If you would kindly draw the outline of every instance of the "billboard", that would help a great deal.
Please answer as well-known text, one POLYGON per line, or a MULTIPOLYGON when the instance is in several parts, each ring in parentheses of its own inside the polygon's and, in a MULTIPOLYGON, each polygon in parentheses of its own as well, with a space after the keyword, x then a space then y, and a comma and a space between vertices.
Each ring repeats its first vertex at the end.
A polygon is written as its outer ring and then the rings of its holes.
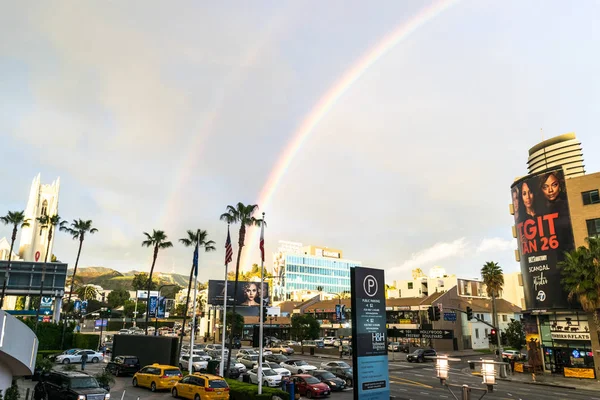
POLYGON ((557 264, 565 259, 564 253, 575 248, 563 170, 559 167, 547 170, 537 174, 525 177, 515 182, 511 187, 515 223, 518 243, 526 306, 527 310, 540 310, 572 308, 573 304, 568 301, 568 297, 561 284, 561 273, 557 264))
MULTIPOLYGON (((256 282, 238 281, 238 289, 237 293, 234 293, 235 281, 227 281, 227 305, 233 305, 235 301, 236 306, 243 306, 256 307, 260 305, 260 282, 256 282)), ((224 299, 224 280, 209 280, 208 291, 208 304, 215 306, 222 306, 224 299)), ((270 303, 269 294, 269 285, 265 282, 263 285, 263 301, 264 305, 268 305, 270 303)))
POLYGON ((354 384, 353 399, 358 400, 390 400, 390 395, 386 319, 385 281, 383 270, 369 268, 357 267, 351 269, 351 313, 352 317, 353 377, 354 384))

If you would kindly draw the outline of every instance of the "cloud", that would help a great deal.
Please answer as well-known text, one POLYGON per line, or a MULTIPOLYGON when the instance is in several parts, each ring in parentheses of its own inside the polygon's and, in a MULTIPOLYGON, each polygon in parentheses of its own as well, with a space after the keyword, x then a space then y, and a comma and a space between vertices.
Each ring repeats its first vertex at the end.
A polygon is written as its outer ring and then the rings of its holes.
POLYGON ((484 238, 480 243, 476 250, 477 253, 483 253, 500 252, 507 251, 513 249, 515 245, 513 240, 508 240, 496 237, 494 238, 484 238))
POLYGON ((403 271, 407 271, 414 268, 422 267, 447 258, 463 256, 468 247, 468 241, 463 237, 450 242, 439 242, 428 248, 412 254, 410 258, 402 263, 400 266, 393 268, 388 272, 392 273, 397 273, 403 271))

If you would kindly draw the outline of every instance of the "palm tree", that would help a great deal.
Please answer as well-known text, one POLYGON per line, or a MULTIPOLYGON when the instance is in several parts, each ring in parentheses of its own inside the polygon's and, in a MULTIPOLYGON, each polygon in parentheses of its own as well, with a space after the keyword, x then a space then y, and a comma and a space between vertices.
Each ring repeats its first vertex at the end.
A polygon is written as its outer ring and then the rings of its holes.
POLYGON ((97 232, 98 230, 92 227, 92 221, 79 219, 80 220, 74 220, 70 225, 72 226, 67 226, 68 222, 66 220, 61 222, 59 230, 70 234, 74 240, 78 240, 79 242, 78 250, 75 263, 73 275, 71 279, 71 283, 68 297, 67 304, 70 303, 77 272, 78 264, 81 252, 83 242, 85 238, 86 233, 93 234, 97 232))
POLYGON ((86 285, 79 287, 76 291, 76 292, 79 298, 83 301, 96 299, 98 295, 98 290, 92 285, 86 285))
POLYGON ((0 217, 0 221, 4 224, 13 226, 10 250, 8 256, 8 263, 6 272, 4 278, 1 295, 0 296, 0 309, 2 309, 7 285, 11 269, 11 262, 13 251, 14 245, 16 238, 19 225, 21 228, 29 226, 29 220, 25 216, 24 211, 16 212, 11 212, 9 211, 7 215, 0 217))
MULTIPOLYGON (((194 247, 204 248, 205 252, 215 251, 215 242, 211 240, 207 240, 208 235, 206 230, 199 229, 195 231, 189 230, 187 232, 187 237, 178 240, 186 247, 194 247)), ((181 337, 179 347, 179 353, 181 353, 185 328, 187 314, 191 288, 194 275, 194 266, 192 262, 185 306, 184 307, 184 312, 182 326, 181 337)))
POLYGON ((497 328, 498 347, 500 347, 500 333, 498 330, 498 326, 496 306, 496 299, 503 287, 504 283, 504 278, 502 269, 497 262, 490 261, 485 263, 481 270, 483 282, 486 286, 487 294, 492 297, 492 325, 497 328))
POLYGON ((596 331, 600 328, 598 312, 598 308, 600 308, 600 238, 590 237, 586 239, 588 247, 582 246, 570 252, 565 252, 565 260, 558 263, 560 269, 563 277, 561 282, 568 295, 570 301, 577 300, 581 306, 583 310, 591 316, 596 326, 596 331))
POLYGON ((152 282, 152 277, 156 261, 158 255, 159 249, 164 249, 173 247, 173 243, 167 240, 167 236, 164 231, 158 230, 153 230, 152 235, 148 234, 147 232, 143 232, 147 239, 142 242, 142 247, 153 247, 153 259, 151 268, 148 280, 147 295, 147 307, 145 320, 146 324, 145 329, 145 334, 148 335, 148 325, 150 310, 150 293, 152 282))
POLYGON ((39 315, 40 311, 43 292, 45 275, 46 271, 47 263, 48 256, 50 252, 50 246, 52 239, 55 227, 59 225, 61 221, 60 215, 54 215, 50 216, 46 215, 42 215, 36 219, 41 225, 41 229, 49 229, 47 241, 48 241, 47 248, 45 253, 44 262, 42 269, 42 273, 40 287, 40 306, 37 308, 35 324, 35 328, 34 330, 37 334, 37 328, 39 320, 39 315))
MULTIPOLYGON (((220 220, 224 221, 230 224, 240 223, 238 243, 238 251, 236 263, 236 268, 234 288, 234 293, 237 293, 239 277, 239 271, 242 249, 244 247, 246 231, 246 227, 259 226, 263 223, 262 219, 256 219, 253 215, 258 209, 258 205, 244 205, 243 203, 239 202, 235 207, 230 205, 227 206, 225 213, 220 216, 220 220)), ((232 344, 235 333, 235 329, 231 328, 230 335, 228 357, 226 370, 229 371, 232 351, 232 344)), ((235 315, 236 305, 234 301, 232 308, 232 311, 235 315)))

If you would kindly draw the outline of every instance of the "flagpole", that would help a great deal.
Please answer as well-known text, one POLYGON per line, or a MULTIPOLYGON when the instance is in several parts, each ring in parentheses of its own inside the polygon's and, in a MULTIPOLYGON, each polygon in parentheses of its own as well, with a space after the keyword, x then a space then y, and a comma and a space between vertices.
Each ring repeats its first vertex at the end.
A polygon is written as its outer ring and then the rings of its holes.
MULTIPOLYGON (((194 342, 196 330, 196 309, 197 287, 198 265, 198 261, 199 245, 197 240, 196 244, 196 248, 194 260, 194 290, 192 312, 192 323, 190 343, 189 359, 188 364, 189 374, 193 374, 193 364, 194 346, 194 342)), ((197 239, 199 239, 199 230, 197 233, 197 239)), ((185 330, 185 327, 181 328, 185 330)))
POLYGON ((263 352, 263 325, 264 305, 263 301, 264 291, 264 230, 265 212, 262 213, 261 235, 260 239, 261 259, 260 301, 259 332, 259 353, 258 376, 258 395, 262 394, 262 386, 263 378, 262 374, 263 352))
POLYGON ((225 268, 224 291, 224 298, 222 316, 222 341, 221 360, 219 370, 221 377, 225 377, 224 376, 225 345, 226 329, 226 324, 227 290, 227 286, 228 272, 227 274, 228 267, 228 263, 225 263, 225 268))

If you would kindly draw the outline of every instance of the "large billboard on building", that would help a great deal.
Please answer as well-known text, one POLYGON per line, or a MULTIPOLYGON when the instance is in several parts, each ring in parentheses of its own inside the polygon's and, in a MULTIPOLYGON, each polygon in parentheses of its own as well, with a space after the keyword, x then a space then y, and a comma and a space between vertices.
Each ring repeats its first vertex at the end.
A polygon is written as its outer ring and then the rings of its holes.
POLYGON ((515 182, 511 187, 515 223, 520 255, 520 259, 526 306, 527 310, 540 310, 572 308, 574 305, 568 301, 568 297, 561 284, 561 273, 557 264, 565 259, 564 253, 575 249, 564 175, 562 168, 553 168, 534 175, 530 175, 515 182))
MULTIPOLYGON (((228 306, 232 306, 234 303, 238 306, 259 306, 261 293, 260 282, 256 282, 238 281, 238 289, 236 294, 234 291, 235 281, 227 281, 227 302, 228 306)), ((224 280, 209 280, 208 291, 208 304, 215 306, 222 306, 224 299, 224 280)), ((263 302, 266 306, 270 303, 269 294, 269 285, 265 282, 262 289, 263 295, 263 302)))

